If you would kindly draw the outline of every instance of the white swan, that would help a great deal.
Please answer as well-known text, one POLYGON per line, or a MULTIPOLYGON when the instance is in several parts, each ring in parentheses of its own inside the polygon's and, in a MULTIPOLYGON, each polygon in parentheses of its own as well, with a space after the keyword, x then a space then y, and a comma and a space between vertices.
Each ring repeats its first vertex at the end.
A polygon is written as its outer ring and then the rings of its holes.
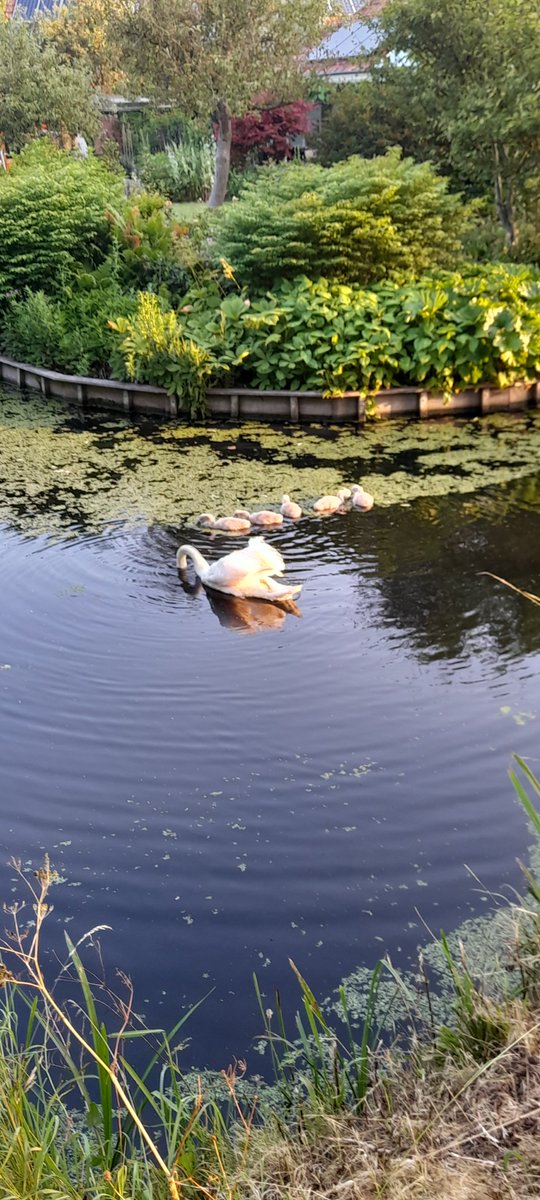
POLYGON ((296 503, 290 500, 290 497, 286 494, 282 495, 281 511, 282 516, 290 519, 297 520, 302 517, 302 508, 296 503))
POLYGON ((313 505, 313 511, 320 513, 330 513, 336 511, 343 505, 344 501, 350 497, 351 493, 348 488, 342 488, 334 495, 325 495, 319 498, 313 505))
POLYGON ((188 557, 193 562, 197 574, 204 585, 233 596, 281 601, 291 599, 301 591, 301 585, 286 586, 277 582, 271 576, 283 574, 285 566, 282 556, 261 537, 249 538, 248 547, 235 551, 210 564, 197 549, 189 545, 180 546, 176 558, 178 570, 186 569, 188 557))
POLYGON ((279 513, 269 510, 261 510, 250 514, 250 520, 252 525, 269 527, 283 524, 283 516, 279 513))
POLYGON ((353 485, 352 490, 352 505, 365 511, 367 511, 372 508, 374 504, 374 498, 371 494, 367 492, 359 485, 353 485))

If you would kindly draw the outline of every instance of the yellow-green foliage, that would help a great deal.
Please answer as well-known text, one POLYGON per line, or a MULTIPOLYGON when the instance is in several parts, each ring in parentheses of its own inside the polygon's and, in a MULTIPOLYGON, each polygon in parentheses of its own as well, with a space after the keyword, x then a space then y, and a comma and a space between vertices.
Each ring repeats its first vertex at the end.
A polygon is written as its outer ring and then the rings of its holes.
POLYGON ((106 216, 107 205, 121 199, 121 182, 95 159, 82 160, 56 148, 47 140, 31 143, 14 163, 9 174, 0 173, 0 296, 27 286, 51 291, 79 264, 93 265, 102 260, 109 246, 109 231, 106 216))
POLYGON ((202 415, 205 410, 207 380, 217 366, 211 354, 185 335, 184 327, 174 311, 164 311, 157 296, 151 293, 141 292, 139 296, 138 309, 132 317, 119 318, 110 326, 121 335, 121 349, 129 378, 139 382, 153 384, 163 387, 185 404, 192 416, 202 415))
POLYGON ((263 285, 302 274, 364 284, 390 277, 415 277, 432 268, 454 265, 461 250, 461 237, 469 216, 459 197, 447 193, 447 183, 429 163, 417 164, 409 159, 402 160, 398 151, 391 151, 384 156, 368 160, 354 157, 327 169, 315 164, 268 168, 247 184, 237 202, 222 209, 215 219, 215 250, 232 264, 241 283, 263 285))

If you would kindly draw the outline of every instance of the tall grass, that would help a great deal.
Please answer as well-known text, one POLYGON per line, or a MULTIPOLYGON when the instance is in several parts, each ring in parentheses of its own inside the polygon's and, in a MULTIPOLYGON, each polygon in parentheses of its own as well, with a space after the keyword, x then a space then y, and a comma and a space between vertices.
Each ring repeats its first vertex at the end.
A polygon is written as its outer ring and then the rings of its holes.
POLYGON ((371 1053, 378 1041, 375 1017, 378 986, 383 963, 379 961, 373 971, 368 993, 366 1011, 360 1039, 355 1036, 344 989, 339 989, 341 1019, 344 1029, 343 1038, 331 1027, 310 987, 293 962, 288 960, 300 986, 304 1015, 296 1014, 294 1040, 288 1036, 279 991, 275 996, 275 1013, 265 1005, 257 976, 253 977, 256 994, 265 1034, 270 1050, 275 1079, 285 1106, 289 1113, 297 1110, 300 1103, 313 1109, 333 1113, 345 1110, 360 1111, 365 1103, 371 1078, 371 1053), (276 1026, 271 1024, 275 1014, 276 1026))
MULTIPOLYGON (((275 1078, 272 1105, 259 1104, 253 1089, 243 1101, 239 1080, 244 1062, 221 1074, 221 1093, 203 1088, 199 1078, 183 1076, 177 1042, 198 1005, 186 1012, 169 1032, 142 1027, 134 1013, 131 983, 122 975, 122 996, 115 995, 87 972, 80 949, 66 934, 66 959, 51 982, 42 964, 41 936, 57 876, 47 860, 32 879, 13 863, 32 901, 28 920, 23 904, 9 906, 13 927, 0 941, 0 1195, 6 1200, 144 1200, 179 1200, 201 1194, 208 1200, 238 1200, 251 1190, 248 1178, 259 1137, 303 1137, 308 1147, 325 1121, 384 1122, 397 1111, 413 1088, 418 1106, 418 1080, 429 1098, 413 1124, 414 1154, 420 1154, 447 1115, 452 1114, 454 1147, 464 1140, 458 1120, 475 1088, 489 1096, 489 1078, 505 1079, 506 1061, 511 1075, 518 1048, 525 1052, 540 1025, 534 1014, 540 995, 540 878, 524 867, 532 904, 516 905, 517 955, 507 988, 498 996, 485 994, 462 950, 454 954, 444 933, 439 940, 452 990, 453 1020, 421 1029, 415 1024, 409 1039, 389 1048, 383 1042, 379 983, 386 969, 398 989, 409 990, 389 961, 380 961, 372 972, 360 1025, 355 1026, 343 986, 339 990, 339 1026, 335 1028, 295 963, 290 964, 299 986, 301 1006, 289 1031, 278 992, 271 1010, 255 976, 255 991, 275 1078)), ((540 837, 540 782, 524 760, 517 757, 509 776, 530 824, 540 837)))
POLYGON ((209 140, 192 140, 184 140, 179 144, 169 143, 165 151, 168 160, 172 185, 175 191, 175 199, 182 201, 193 201, 207 198, 212 184, 214 169, 215 151, 209 140))
MULTIPOLYGON (((2 1173, 17 1167, 15 1174, 20 1181, 23 1161, 28 1161, 32 1177, 22 1189, 24 1196, 54 1194, 54 1180, 67 1176, 73 1189, 95 1187, 96 1177, 112 1186, 105 1194, 140 1196, 167 1194, 178 1200, 185 1186, 205 1192, 208 1180, 221 1177, 229 1150, 227 1127, 220 1104, 202 1096, 200 1086, 186 1088, 175 1045, 179 1033, 198 1005, 186 1012, 170 1032, 135 1027, 130 982, 123 976, 127 1000, 93 985, 76 946, 66 935, 67 959, 55 981, 49 983, 42 964, 41 939, 43 925, 51 909, 49 894, 58 877, 46 859, 34 882, 24 875, 20 863, 12 863, 30 893, 33 917, 24 921, 24 905, 14 904, 10 909, 14 928, 0 942, 0 985, 5 989, 0 1030, 0 1103, 11 1119, 0 1123, 0 1196, 13 1194, 2 1187, 2 1173), (133 1039, 143 1039, 148 1061, 144 1070, 136 1069, 127 1052, 133 1039), (100 1014, 100 1007, 115 1018, 112 1031, 100 1014), (59 997, 69 984, 67 1000, 59 997), (12 1139, 1 1149, 11 1129, 12 1139)), ((230 1093, 234 1097, 234 1071, 227 1076, 230 1093)), ((247 1120, 239 1103, 237 1113, 247 1120)))
POLYGON ((163 150, 156 153, 143 153, 139 160, 140 174, 146 186, 156 188, 175 202, 187 202, 207 199, 212 185, 215 159, 215 149, 212 141, 190 126, 186 126, 178 140, 167 142, 163 150))

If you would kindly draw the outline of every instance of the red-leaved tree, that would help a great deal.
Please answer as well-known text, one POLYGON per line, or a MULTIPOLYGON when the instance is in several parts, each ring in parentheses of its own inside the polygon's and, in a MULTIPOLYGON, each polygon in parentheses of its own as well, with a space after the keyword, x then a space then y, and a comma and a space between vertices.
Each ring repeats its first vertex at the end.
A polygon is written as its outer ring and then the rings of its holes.
POLYGON ((283 105, 263 108, 247 113, 244 117, 234 118, 232 122, 232 138, 231 159, 235 166, 242 166, 250 159, 261 162, 271 159, 279 161, 291 157, 293 152, 291 139, 296 135, 307 134, 311 131, 311 115, 315 107, 312 103, 299 100, 283 105))

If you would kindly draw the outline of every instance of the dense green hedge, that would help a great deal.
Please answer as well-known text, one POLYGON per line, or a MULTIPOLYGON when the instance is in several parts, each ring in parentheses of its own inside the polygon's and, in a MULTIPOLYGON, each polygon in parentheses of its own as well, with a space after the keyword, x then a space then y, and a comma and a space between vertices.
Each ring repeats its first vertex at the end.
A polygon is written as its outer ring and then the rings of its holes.
POLYGON ((462 240, 470 215, 458 196, 447 193, 447 181, 438 175, 429 163, 417 164, 394 152, 370 160, 353 157, 328 169, 314 164, 297 164, 260 171, 252 182, 247 183, 237 201, 220 209, 213 221, 215 259, 224 258, 231 264, 240 283, 251 287, 273 286, 275 282, 305 274, 310 278, 322 277, 366 285, 387 278, 414 278, 434 268, 454 267, 462 251, 462 240))
POLYGON ((123 374, 123 361, 118 352, 118 342, 108 322, 135 311, 137 304, 136 294, 123 291, 118 284, 108 281, 100 284, 99 280, 82 281, 79 277, 74 288, 70 288, 60 297, 47 296, 42 290, 35 292, 29 290, 9 303, 3 319, 0 344, 5 351, 16 360, 72 374, 108 377, 123 374))
POLYGON ((110 241, 106 212, 107 206, 122 199, 122 182, 95 159, 82 160, 57 149, 45 139, 32 144, 16 159, 10 173, 0 172, 0 297, 26 286, 51 292, 81 263, 93 267, 105 257, 110 241))

